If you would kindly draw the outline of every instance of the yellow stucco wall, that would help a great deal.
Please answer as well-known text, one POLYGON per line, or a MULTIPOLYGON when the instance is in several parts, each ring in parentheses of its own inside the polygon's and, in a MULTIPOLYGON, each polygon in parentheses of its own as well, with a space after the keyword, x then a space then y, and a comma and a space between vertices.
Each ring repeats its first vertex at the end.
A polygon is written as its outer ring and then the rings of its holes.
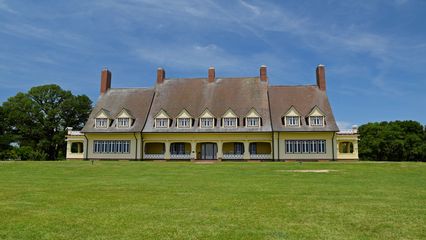
POLYGON ((336 138, 337 158, 340 160, 357 160, 359 159, 358 152, 358 135, 356 134, 352 134, 354 135, 337 135, 336 138), (353 153, 342 153, 339 151, 340 143, 343 142, 349 142, 353 144, 353 153))
POLYGON ((136 136, 132 133, 88 133, 86 135, 88 142, 87 149, 88 147, 87 156, 88 159, 141 159, 141 135, 136 133, 136 136), (130 140, 130 152, 126 154, 104 154, 94 153, 93 148, 93 144, 95 140, 130 140))
POLYGON ((335 139, 333 142, 333 132, 279 132, 279 145, 280 149, 279 150, 280 160, 333 160, 333 155, 336 159, 336 154, 335 139), (291 154, 285 154, 285 140, 326 140, 326 153, 322 154, 305 154, 301 153, 291 154))

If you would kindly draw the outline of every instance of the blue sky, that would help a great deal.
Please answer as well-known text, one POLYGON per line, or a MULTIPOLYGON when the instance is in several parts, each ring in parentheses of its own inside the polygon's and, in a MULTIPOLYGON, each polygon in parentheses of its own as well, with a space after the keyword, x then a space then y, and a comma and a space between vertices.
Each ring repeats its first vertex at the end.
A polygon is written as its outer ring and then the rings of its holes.
POLYGON ((373 121, 413 119, 426 124, 426 0, 377 0, 361 1, 355 0, 291 1, 233 0, 222 1, 204 0, 97 0, 85 1, 69 0, 65 1, 49 0, 32 1, 0 0, 0 101, 4 101, 19 91, 26 91, 33 86, 55 83, 75 94, 86 94, 95 102, 99 94, 100 70, 106 65, 112 72, 112 87, 148 87, 154 84, 158 66, 166 68, 166 77, 205 77, 209 66, 216 66, 216 76, 257 76, 261 64, 267 65, 270 83, 276 85, 288 85, 311 84, 315 83, 315 67, 319 64, 326 65, 327 90, 336 118, 342 128, 373 121))

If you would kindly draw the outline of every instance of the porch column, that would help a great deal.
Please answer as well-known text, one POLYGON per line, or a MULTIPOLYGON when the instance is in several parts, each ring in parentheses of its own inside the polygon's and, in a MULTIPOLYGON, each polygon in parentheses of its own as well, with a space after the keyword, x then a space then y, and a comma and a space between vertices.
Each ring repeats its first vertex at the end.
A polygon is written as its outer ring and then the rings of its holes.
POLYGON ((243 159, 246 160, 250 160, 249 144, 251 144, 247 141, 244 141, 244 150, 243 159))
POLYGON ((190 156, 191 154, 191 160, 195 160, 197 158, 196 147, 197 143, 192 141, 191 144, 191 151, 190 156))
POLYGON ((223 143, 222 141, 218 141, 217 144, 217 158, 220 162, 222 160, 223 156, 223 143))
POLYGON ((171 157, 170 152, 170 142, 166 141, 165 144, 165 152, 164 156, 166 160, 170 160, 171 157))

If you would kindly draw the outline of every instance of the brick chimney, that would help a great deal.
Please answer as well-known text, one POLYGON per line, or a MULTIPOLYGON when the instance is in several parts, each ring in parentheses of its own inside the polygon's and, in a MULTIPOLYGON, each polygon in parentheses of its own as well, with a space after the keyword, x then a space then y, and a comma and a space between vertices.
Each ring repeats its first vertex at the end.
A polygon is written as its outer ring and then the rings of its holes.
POLYGON ((260 68, 260 80, 262 81, 266 81, 268 80, 267 75, 267 67, 264 65, 263 64, 260 68))
POLYGON ((208 72, 208 82, 210 83, 215 81, 215 68, 213 67, 209 67, 208 72))
POLYGON ((325 91, 326 89, 325 71, 325 69, 324 65, 321 64, 317 66, 316 70, 316 74, 317 86, 318 86, 320 90, 325 91))
POLYGON ((165 76, 165 71, 164 69, 160 67, 160 68, 157 69, 157 84, 162 84, 164 82, 165 76))
POLYGON ((100 94, 102 95, 108 91, 111 87, 111 72, 106 68, 104 68, 101 72, 101 79, 100 94))

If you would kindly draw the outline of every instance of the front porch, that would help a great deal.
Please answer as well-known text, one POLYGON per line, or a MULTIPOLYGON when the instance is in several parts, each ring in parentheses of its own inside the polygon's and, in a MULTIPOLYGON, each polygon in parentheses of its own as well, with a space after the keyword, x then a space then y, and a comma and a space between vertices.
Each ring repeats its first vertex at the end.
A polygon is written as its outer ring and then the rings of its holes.
POLYGON ((152 142, 148 141, 144 142, 143 151, 143 159, 146 160, 223 160, 272 160, 272 148, 270 142, 231 141, 206 141, 194 142, 196 141, 186 142, 167 142, 152 142))

